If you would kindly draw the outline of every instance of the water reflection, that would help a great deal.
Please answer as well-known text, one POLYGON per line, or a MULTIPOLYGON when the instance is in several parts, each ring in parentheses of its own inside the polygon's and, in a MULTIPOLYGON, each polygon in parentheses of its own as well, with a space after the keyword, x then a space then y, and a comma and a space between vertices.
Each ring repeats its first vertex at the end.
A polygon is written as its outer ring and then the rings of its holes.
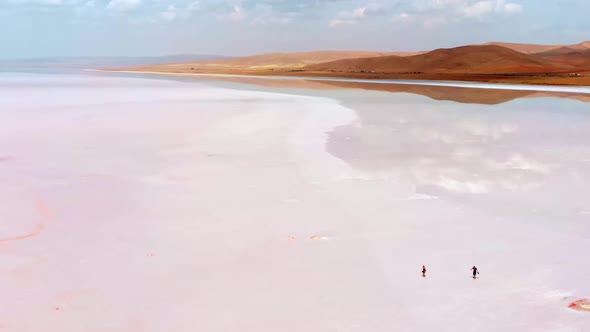
MULTIPOLYGON (((396 93, 407 93, 424 96, 434 100, 446 100, 461 103, 493 105, 503 103, 522 98, 543 98, 547 97, 558 98, 565 98, 585 102, 590 102, 590 94, 580 93, 527 91, 525 90, 466 88, 462 87, 422 85, 400 84, 380 84, 339 81, 323 81, 299 79, 290 79, 286 80, 249 77, 215 76, 199 76, 198 79, 213 82, 222 82, 249 85, 254 85, 258 88, 262 87, 274 90, 287 90, 283 92, 290 92, 294 89, 308 90, 303 94, 314 93, 311 91, 324 91, 363 90, 396 93)), ((194 78, 188 78, 185 80, 194 80, 194 78)))
POLYGON ((587 169, 590 156, 590 116, 586 104, 590 99, 590 95, 581 93, 543 92, 517 90, 479 89, 443 86, 376 84, 352 82, 265 79, 249 77, 198 77, 214 84, 223 84, 251 89, 254 84, 257 90, 264 89, 275 92, 303 94, 337 99, 345 106, 355 111, 357 119, 348 125, 337 127, 328 134, 326 150, 359 172, 358 177, 390 181, 398 189, 399 199, 429 199, 443 197, 456 200, 480 200, 469 204, 486 209, 509 211, 508 204, 520 213, 543 210, 546 216, 553 215, 583 217, 588 215, 584 197, 590 194, 590 173, 587 169))
POLYGON ((399 95, 369 104, 351 98, 343 101, 344 105, 356 111, 357 119, 348 125, 338 127, 330 132, 326 147, 327 151, 362 173, 364 177, 389 181, 395 186, 401 188, 400 199, 444 197, 456 199, 475 199, 473 195, 486 197, 479 202, 487 208, 498 209, 504 204, 520 205, 520 212, 535 209, 551 209, 550 213, 578 216, 585 211, 583 198, 590 193, 590 173, 587 166, 590 159, 590 116, 584 104, 565 99, 524 100, 492 106, 426 102, 421 98, 399 95))

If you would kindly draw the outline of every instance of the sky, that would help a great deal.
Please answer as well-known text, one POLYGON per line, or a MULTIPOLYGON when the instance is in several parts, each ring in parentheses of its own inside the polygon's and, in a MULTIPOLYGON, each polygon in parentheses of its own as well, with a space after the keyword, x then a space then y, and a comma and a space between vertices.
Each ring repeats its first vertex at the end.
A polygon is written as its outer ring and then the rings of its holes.
POLYGON ((349 50, 414 51, 494 41, 553 44, 569 44, 590 40, 590 1, 585 0, 327 0, 0 0, 0 58, 27 58, 49 56, 136 56, 186 54, 245 55, 272 52, 285 52, 319 50, 349 50))

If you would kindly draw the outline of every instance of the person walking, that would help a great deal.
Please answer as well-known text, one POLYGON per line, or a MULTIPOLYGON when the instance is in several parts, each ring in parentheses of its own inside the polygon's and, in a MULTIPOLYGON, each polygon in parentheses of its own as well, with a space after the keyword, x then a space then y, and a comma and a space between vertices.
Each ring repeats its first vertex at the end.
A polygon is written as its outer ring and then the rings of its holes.
POLYGON ((474 265, 471 269, 473 272, 473 279, 476 279, 477 278, 476 275, 479 274, 479 271, 477 267, 475 266, 474 265))
POLYGON ((425 277, 426 277, 426 271, 427 271, 425 267, 425 265, 423 265, 422 268, 422 276, 425 277))

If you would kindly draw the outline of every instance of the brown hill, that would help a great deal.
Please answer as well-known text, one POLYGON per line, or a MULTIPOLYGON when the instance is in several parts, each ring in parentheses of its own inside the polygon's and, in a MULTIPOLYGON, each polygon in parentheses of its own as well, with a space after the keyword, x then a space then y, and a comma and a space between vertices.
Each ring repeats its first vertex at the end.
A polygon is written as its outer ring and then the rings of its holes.
POLYGON ((507 48, 526 54, 530 54, 544 52, 551 50, 556 48, 563 47, 562 45, 550 45, 528 44, 516 43, 494 42, 490 42, 482 45, 494 45, 503 47, 507 48))
MULTIPOLYGON (((286 70, 296 70, 310 65, 330 62, 339 60, 373 58, 388 56, 409 57, 426 54, 431 52, 383 52, 361 51, 316 51, 314 52, 282 53, 273 53, 226 59, 221 59, 203 62, 172 63, 150 66, 153 71, 175 72, 216 71, 239 70, 250 71, 286 70)), ((482 45, 475 45, 456 48, 450 50, 468 49, 472 47, 488 47, 480 49, 480 54, 485 53, 489 50, 492 54, 481 58, 493 64, 492 58, 499 52, 498 46, 510 49, 522 53, 537 55, 546 52, 556 52, 560 54, 569 53, 566 51, 582 51, 590 49, 590 41, 568 46, 525 44, 492 42, 482 45)), ((532 65, 533 71, 540 66, 545 68, 547 61, 552 61, 549 56, 554 54, 543 54, 543 59, 536 59, 542 62, 530 63, 532 59, 525 60, 524 71, 528 71, 526 62, 532 65)), ((514 64, 519 62, 515 53, 506 57, 512 57, 514 64)), ((557 59, 561 67, 568 61, 557 59)), ((575 64, 584 63, 579 58, 574 59, 575 64)), ((145 70, 147 66, 141 66, 132 70, 145 70)), ((435 50, 434 52, 444 52, 444 50, 435 50)), ((404 71, 405 69, 397 68, 404 71)))
POLYGON ((535 54, 538 56, 554 62, 575 67, 576 71, 586 71, 590 70, 590 49, 575 49, 568 47, 564 47, 552 50, 535 54))
POLYGON ((560 48, 556 48, 544 51, 543 52, 533 53, 535 55, 543 57, 548 57, 560 55, 578 51, 576 49, 568 47, 558 47, 560 48))
POLYGON ((572 45, 571 45, 568 47, 578 50, 586 50, 590 49, 590 41, 586 41, 578 44, 572 45))
POLYGON ((568 48, 576 50, 581 50, 590 49, 590 41, 586 41, 578 44, 568 45, 551 45, 529 44, 516 43, 494 42, 489 42, 482 45, 494 45, 509 48, 522 53, 529 54, 539 53, 561 48, 568 48))
POLYGON ((366 58, 390 55, 408 56, 417 54, 417 52, 382 52, 360 51, 317 51, 313 52, 283 53, 273 53, 219 60, 203 62, 165 65, 172 67, 188 67, 202 69, 249 69, 253 70, 279 68, 300 68, 310 64, 320 63, 344 59, 359 58, 366 58))
POLYGON ((353 72, 399 73, 410 72, 433 73, 521 73, 556 72, 567 70, 571 67, 560 63, 556 63, 538 56, 524 54, 504 47, 493 45, 480 45, 478 46, 466 46, 448 49, 439 49, 426 53, 407 57, 387 56, 368 58, 339 60, 326 63, 306 66, 305 70, 320 71, 353 72))

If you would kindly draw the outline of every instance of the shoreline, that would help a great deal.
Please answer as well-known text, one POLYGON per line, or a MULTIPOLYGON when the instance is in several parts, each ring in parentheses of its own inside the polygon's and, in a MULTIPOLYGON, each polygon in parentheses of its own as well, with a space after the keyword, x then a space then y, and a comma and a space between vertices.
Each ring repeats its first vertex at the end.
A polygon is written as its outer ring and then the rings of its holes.
MULTIPOLYGON (((280 75, 277 73, 267 74, 219 72, 218 73, 206 72, 184 72, 141 70, 90 69, 84 69, 88 71, 148 75, 180 76, 185 77, 224 77, 253 78, 275 80, 303 80, 323 82, 340 82, 399 85, 417 85, 430 86, 453 87, 480 89, 517 90, 526 91, 553 92, 584 93, 590 94, 590 85, 542 84, 502 81, 504 82, 467 80, 453 79, 449 77, 445 80, 438 79, 412 78, 408 79, 392 78, 371 78, 331 76, 300 75, 281 73, 287 75, 280 75)), ((590 77, 581 77, 588 78, 590 84, 590 77)))

